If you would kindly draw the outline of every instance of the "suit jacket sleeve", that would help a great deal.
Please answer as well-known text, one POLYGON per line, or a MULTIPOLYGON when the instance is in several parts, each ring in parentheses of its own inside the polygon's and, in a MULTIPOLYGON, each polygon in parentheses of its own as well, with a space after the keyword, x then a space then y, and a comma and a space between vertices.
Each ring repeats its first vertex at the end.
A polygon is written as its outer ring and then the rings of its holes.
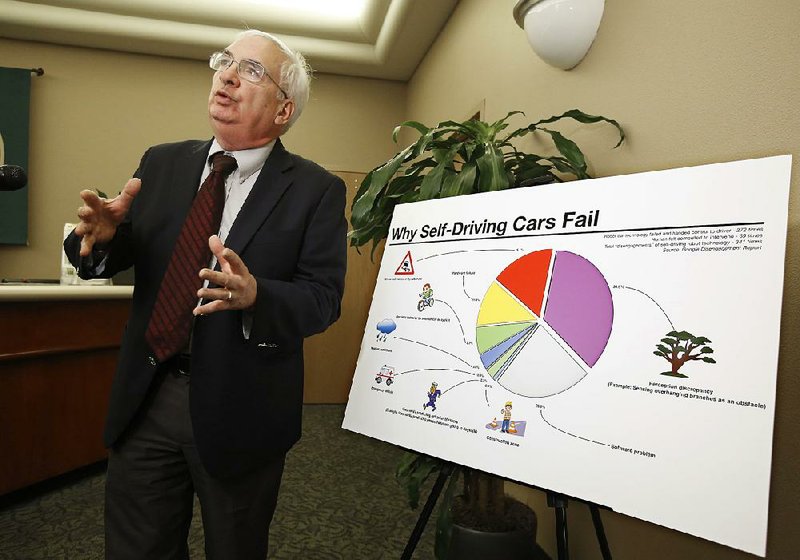
POLYGON ((253 315, 253 325, 249 342, 262 346, 294 349, 306 337, 321 332, 338 319, 340 313, 346 267, 346 238, 347 224, 344 216, 345 198, 345 186, 340 178, 326 173, 327 186, 309 214, 296 267, 291 281, 257 277, 258 290, 253 315))

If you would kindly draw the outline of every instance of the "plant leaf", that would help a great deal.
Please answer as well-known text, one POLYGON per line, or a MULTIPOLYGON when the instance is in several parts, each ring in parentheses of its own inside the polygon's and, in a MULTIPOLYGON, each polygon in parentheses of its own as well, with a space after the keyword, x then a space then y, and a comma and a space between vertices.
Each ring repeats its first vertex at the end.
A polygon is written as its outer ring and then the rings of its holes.
POLYGON ((420 186, 419 197, 420 201, 438 197, 442 187, 445 170, 452 168, 453 163, 453 159, 460 145, 461 144, 455 144, 446 152, 439 151, 437 161, 439 161, 438 165, 424 177, 420 186))
POLYGON ((531 132, 537 129, 535 127, 531 128, 533 125, 531 127, 527 126, 525 127, 519 128, 513 131, 504 138, 503 142, 506 143, 515 138, 524 136, 531 132))
POLYGON ((425 135, 430 129, 422 123, 415 121, 405 121, 394 128, 392 135, 393 142, 397 144, 398 138, 398 134, 402 128, 412 128, 418 131, 421 135, 425 135))
POLYGON ((543 184, 547 182, 552 182, 555 178, 551 171, 551 168, 538 162, 539 157, 528 157, 522 156, 512 163, 506 162, 507 169, 510 167, 515 170, 515 178, 513 182, 515 185, 519 186, 525 183, 532 184, 543 184))
POLYGON ((606 122, 614 126, 617 130, 619 134, 619 141, 613 148, 619 147, 625 140, 625 136, 624 131, 621 126, 617 121, 606 117, 587 114, 577 109, 572 109, 560 115, 551 117, 538 121, 531 126, 535 128, 539 125, 552 123, 565 118, 571 118, 584 124, 588 124, 600 122, 606 122))
POLYGON ((557 149, 570 163, 577 171, 577 175, 579 179, 590 178, 586 171, 587 167, 584 155, 576 143, 565 137, 557 131, 541 128, 540 130, 550 135, 557 149))
POLYGON ((479 173, 478 180, 478 191, 483 192, 501 190, 508 188, 509 184, 508 179, 504 165, 504 160, 502 152, 495 146, 490 143, 484 144, 485 152, 478 158, 476 162, 479 173))
POLYGON ((397 480, 406 491, 409 504, 412 509, 416 509, 419 504, 420 488, 432 473, 437 471, 441 466, 441 461, 422 454, 411 452, 406 452, 402 458, 396 469, 395 476, 397 480))
POLYGON ((483 143, 491 140, 492 127, 483 121, 475 120, 468 120, 459 124, 458 128, 463 131, 463 133, 475 139, 476 142, 483 143))
POLYGON ((444 163, 437 166, 424 177, 420 186, 418 200, 426 200, 437 197, 441 191, 444 172, 446 167, 444 163))
POLYGON ((354 201, 359 199, 368 189, 371 183, 373 174, 374 174, 374 170, 371 170, 365 177, 362 181, 358 188, 354 197, 354 201))
POLYGON ((371 262, 375 262, 375 253, 379 247, 381 242, 387 238, 388 234, 388 227, 381 229, 381 231, 374 236, 372 240, 373 244, 370 253, 370 258, 371 262))
POLYGON ((406 149, 397 154, 394 158, 382 166, 372 171, 370 184, 360 197, 354 200, 352 207, 351 219, 354 224, 362 225, 373 207, 376 198, 384 189, 389 180, 391 179, 400 167, 409 149, 406 149))
POLYGON ((501 119, 497 122, 504 122, 508 120, 511 117, 515 115, 522 115, 526 114, 522 111, 518 110, 514 110, 507 113, 506 116, 501 119))
POLYGON ((473 194, 476 190, 477 182, 477 168, 475 162, 469 162, 463 166, 458 176, 458 183, 455 195, 473 194))
POLYGON ((548 162, 552 163, 555 168, 560 172, 570 174, 576 177, 576 178, 580 176, 580 172, 565 158, 559 157, 551 157, 549 158, 545 158, 548 162))
POLYGON ((444 173, 440 195, 443 198, 459 195, 458 188, 460 185, 459 174, 447 168, 444 173))

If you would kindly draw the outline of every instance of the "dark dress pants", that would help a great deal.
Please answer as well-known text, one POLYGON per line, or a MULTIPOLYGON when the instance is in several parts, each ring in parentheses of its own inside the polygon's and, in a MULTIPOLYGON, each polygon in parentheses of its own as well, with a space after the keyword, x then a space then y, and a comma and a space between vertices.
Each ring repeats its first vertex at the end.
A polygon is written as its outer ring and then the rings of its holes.
POLYGON ((269 526, 275 509, 284 463, 283 456, 258 471, 233 479, 215 479, 207 473, 198 456, 194 443, 189 412, 189 377, 166 371, 158 377, 139 417, 127 434, 110 452, 106 485, 106 559, 111 560, 184 560, 189 558, 187 542, 195 492, 199 498, 204 529, 206 559, 211 560, 263 560, 267 557, 269 526))

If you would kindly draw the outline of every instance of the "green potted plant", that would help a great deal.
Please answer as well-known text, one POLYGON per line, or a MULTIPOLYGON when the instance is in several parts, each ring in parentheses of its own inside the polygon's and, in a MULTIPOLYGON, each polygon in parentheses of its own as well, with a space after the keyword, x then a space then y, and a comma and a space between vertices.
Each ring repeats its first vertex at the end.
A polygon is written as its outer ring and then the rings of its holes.
MULTIPOLYGON (((624 140, 624 131, 615 120, 573 109, 560 115, 549 117, 507 132, 509 118, 523 113, 515 110, 493 123, 472 119, 461 122, 445 121, 433 127, 414 121, 406 121, 395 128, 393 138, 396 143, 400 129, 411 128, 420 134, 417 140, 368 173, 356 193, 352 206, 350 244, 358 249, 372 242, 372 256, 381 242, 387 237, 394 208, 397 204, 578 179, 590 178, 585 157, 578 145, 558 131, 545 126, 566 119, 572 119, 584 124, 607 123, 615 127, 618 134, 617 148, 624 140), (512 141, 537 132, 555 148, 555 156, 521 152, 512 141)), ((505 496, 501 478, 473 469, 458 466, 450 477, 437 524, 436 558, 456 558, 448 553, 451 544, 453 521, 484 531, 506 532, 510 538, 509 551, 518 550, 521 535, 513 523, 526 518, 527 528, 521 529, 522 539, 531 546, 535 539, 535 513, 527 514, 505 496), (455 495, 458 481, 462 482, 460 495, 455 495)), ((422 486, 430 475, 441 471, 445 463, 438 459, 411 452, 406 454, 398 466, 396 477, 407 491, 410 505, 416 509, 422 486)), ((494 542, 490 546, 494 554, 513 560, 515 552, 502 553, 494 542)), ((480 548, 470 544, 476 558, 483 558, 480 548)), ((459 548, 459 560, 465 560, 463 548, 459 548)))
POLYGON ((614 120, 573 110, 535 122, 501 135, 508 128, 508 119, 523 112, 513 111, 494 123, 471 119, 462 122, 444 121, 431 128, 415 121, 407 121, 394 128, 393 138, 396 143, 401 128, 411 128, 421 135, 416 141, 368 173, 357 191, 352 206, 350 244, 358 249, 371 241, 373 254, 379 242, 387 237, 393 211, 396 204, 563 181, 570 178, 589 179, 585 157, 577 144, 557 131, 543 126, 568 118, 585 124, 605 122, 614 126, 619 134, 618 147, 624 140, 624 133, 620 125, 614 120), (550 138, 558 154, 547 156, 521 152, 511 140, 536 132, 550 138))
MULTIPOLYGON (((503 479, 481 471, 462 466, 450 465, 449 479, 436 524, 435 543, 435 555, 437 559, 480 560, 491 557, 500 557, 510 560, 531 559, 535 546, 537 527, 536 514, 524 504, 505 495, 503 479), (461 481, 461 494, 454 495, 461 481)), ((439 459, 414 452, 406 452, 397 466, 396 479, 406 491, 409 504, 414 510, 418 507, 421 490, 428 477, 447 468, 447 463, 439 459)))

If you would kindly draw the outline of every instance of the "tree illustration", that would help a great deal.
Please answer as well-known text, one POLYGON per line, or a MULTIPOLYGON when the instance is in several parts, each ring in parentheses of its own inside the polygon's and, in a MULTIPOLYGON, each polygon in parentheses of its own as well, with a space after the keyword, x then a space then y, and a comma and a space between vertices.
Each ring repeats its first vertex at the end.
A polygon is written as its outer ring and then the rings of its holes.
POLYGON ((657 349, 654 354, 663 358, 671 364, 671 371, 662 372, 663 375, 685 378, 689 376, 679 373, 680 368, 689 361, 700 360, 707 363, 717 363, 710 355, 714 352, 710 346, 711 342, 708 338, 694 335, 686 331, 677 331, 673 330, 666 334, 660 343, 656 345, 657 349))

